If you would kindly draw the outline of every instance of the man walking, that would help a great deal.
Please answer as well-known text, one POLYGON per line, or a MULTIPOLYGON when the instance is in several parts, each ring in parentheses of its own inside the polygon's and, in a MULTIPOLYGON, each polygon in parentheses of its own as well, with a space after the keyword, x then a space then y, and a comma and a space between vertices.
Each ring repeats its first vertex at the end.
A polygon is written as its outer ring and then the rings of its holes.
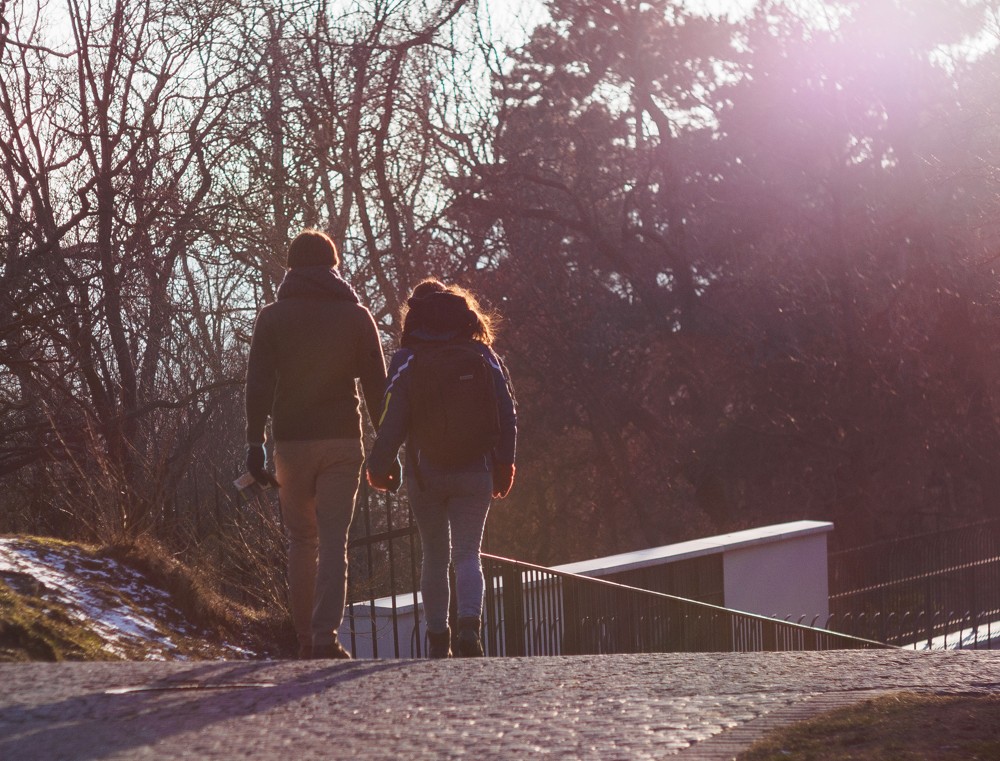
POLYGON ((363 459, 360 403, 356 379, 360 381, 369 415, 373 421, 385 386, 385 364, 376 324, 351 287, 339 276, 340 257, 332 240, 321 231, 305 230, 288 247, 286 274, 278 289, 277 300, 261 309, 254 326, 246 377, 247 469, 260 484, 278 486, 281 509, 289 543, 287 572, 291 613, 298 638, 300 658, 351 658, 338 639, 338 630, 343 622, 347 579, 347 542, 363 459), (277 481, 267 471, 264 443, 265 424, 271 415, 277 481))

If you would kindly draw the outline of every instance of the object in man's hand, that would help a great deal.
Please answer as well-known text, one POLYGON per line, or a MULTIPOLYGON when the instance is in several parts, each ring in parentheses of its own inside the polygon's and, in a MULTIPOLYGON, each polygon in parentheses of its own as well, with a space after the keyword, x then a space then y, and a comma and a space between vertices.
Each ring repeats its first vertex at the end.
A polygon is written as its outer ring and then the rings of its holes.
POLYGON ((247 472, 232 482, 243 498, 248 501, 252 500, 261 495, 265 494, 271 487, 270 485, 266 486, 258 481, 251 473, 247 472))
POLYGON ((262 444, 250 444, 247 449, 246 464, 248 472, 254 477, 258 484, 265 488, 278 487, 279 484, 273 475, 267 471, 267 462, 265 449, 262 444))

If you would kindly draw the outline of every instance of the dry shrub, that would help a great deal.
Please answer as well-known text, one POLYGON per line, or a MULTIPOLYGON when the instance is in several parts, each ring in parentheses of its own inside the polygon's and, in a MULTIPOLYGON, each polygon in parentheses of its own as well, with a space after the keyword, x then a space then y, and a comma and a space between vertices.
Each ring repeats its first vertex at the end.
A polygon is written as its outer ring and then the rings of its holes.
POLYGON ((212 633, 220 639, 245 647, 261 655, 279 656, 291 652, 293 638, 289 634, 290 623, 286 612, 273 606, 255 607, 236 602, 220 591, 214 578, 200 563, 183 562, 156 541, 146 536, 137 539, 104 545, 99 552, 140 572, 151 582, 168 593, 178 608, 191 623, 212 633))

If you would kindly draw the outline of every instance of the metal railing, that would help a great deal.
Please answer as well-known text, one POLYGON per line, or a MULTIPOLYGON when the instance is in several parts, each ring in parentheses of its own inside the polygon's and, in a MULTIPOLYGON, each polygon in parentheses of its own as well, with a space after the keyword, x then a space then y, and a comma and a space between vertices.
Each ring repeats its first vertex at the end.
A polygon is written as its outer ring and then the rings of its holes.
POLYGON ((829 558, 830 618, 825 626, 847 633, 911 647, 933 647, 949 638, 963 647, 989 648, 998 637, 997 624, 1000 620, 1000 519, 972 525, 899 539, 831 553, 829 558))
POLYGON ((419 589, 418 559, 419 555, 419 535, 410 510, 390 495, 380 496, 362 482, 358 497, 348 546, 349 564, 349 580, 348 601, 345 611, 344 641, 353 653, 359 653, 359 647, 372 657, 420 657, 425 650, 423 638, 418 635, 421 625, 421 607, 415 603, 419 589), (388 611, 387 615, 379 616, 380 608, 388 611), (406 608, 407 614, 401 616, 401 608, 406 608))
POLYGON ((560 571, 483 553, 483 562, 487 585, 484 609, 484 648, 488 655, 514 656, 670 652, 738 652, 885 648, 890 646, 870 640, 712 605, 590 577, 560 571))
POLYGON ((822 623, 814 619, 813 624, 820 624, 827 629, 867 639, 873 639, 909 649, 1000 649, 1000 620, 989 615, 955 611, 905 611, 901 613, 891 612, 829 614, 822 623))
MULTIPOLYGON (((556 572, 543 567, 483 554, 486 577, 485 647, 491 654, 532 654, 710 650, 821 649, 862 646, 853 639, 916 648, 960 647, 975 648, 1000 647, 1000 519, 971 526, 835 552, 830 555, 830 615, 782 622, 621 584, 556 572), (520 609, 511 596, 520 588, 520 609)), ((361 487, 349 550, 351 580, 347 622, 352 649, 369 640, 373 657, 419 657, 425 652, 418 595, 419 536, 406 503, 372 493, 361 487)))
MULTIPOLYGON (((811 614, 797 620, 798 624, 907 647, 1000 648, 1000 518, 968 526, 833 552, 829 557, 830 609, 822 618, 811 614)), ((419 633, 421 608, 413 605, 418 589, 419 538, 406 501, 374 495, 362 482, 350 539, 350 587, 347 619, 352 641, 359 635, 370 640, 376 657, 396 657, 422 654, 424 645, 419 633), (378 620, 375 609, 384 598, 389 608, 388 619, 378 620), (401 618, 397 603, 402 600, 407 611, 401 618)), ((214 510, 190 510, 178 496, 159 529, 168 532, 185 509, 194 514, 196 534, 240 528, 250 531, 246 541, 266 554, 258 565, 226 565, 237 580, 249 573, 274 573, 273 587, 281 592, 280 519, 273 496, 253 516, 252 526, 243 526, 251 512, 226 478, 215 472, 193 486, 196 503, 200 488, 214 494, 214 510)), ((533 630, 525 632, 526 651, 545 639, 561 638, 566 624, 550 625, 545 635, 537 622, 553 617, 534 609, 522 614, 533 630)), ((715 589, 712 568, 685 569, 681 586, 668 585, 668 591, 694 595, 680 589, 715 589)), ((497 594, 500 571, 492 572, 490 596, 497 594)), ((633 585, 646 586, 647 578, 619 578, 633 585)), ((561 615, 573 614, 574 599, 567 595, 569 609, 561 615)), ((244 586, 234 582, 232 592, 245 593, 244 586)), ((603 615, 601 626, 608 630, 609 616, 603 615)), ((615 620, 624 620, 626 614, 618 613, 615 620)), ((536 605, 533 597, 525 604, 536 605)))
MULTIPOLYGON (((783 621, 601 579, 557 571, 541 566, 482 553, 486 584, 483 621, 483 638, 486 655, 513 656, 669 652, 725 652, 819 650, 887 647, 878 641, 795 622, 783 621)), ((426 652, 416 569, 420 541, 410 517, 394 527, 391 510, 378 510, 388 521, 382 525, 372 520, 372 497, 363 493, 358 505, 359 534, 350 542, 352 591, 345 617, 345 642, 354 653, 367 657, 420 657, 426 652)))

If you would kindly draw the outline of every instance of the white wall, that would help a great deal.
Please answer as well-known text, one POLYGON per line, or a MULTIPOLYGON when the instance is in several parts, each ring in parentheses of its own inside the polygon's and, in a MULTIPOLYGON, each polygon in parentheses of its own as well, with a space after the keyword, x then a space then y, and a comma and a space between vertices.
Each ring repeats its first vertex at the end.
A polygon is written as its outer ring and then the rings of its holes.
POLYGON ((828 616, 827 532, 833 528, 831 523, 821 530, 794 532, 763 542, 726 549, 723 556, 724 607, 794 621, 810 625, 825 626, 828 616))
MULTIPOLYGON (((349 606, 348 613, 339 632, 339 639, 352 653, 355 658, 374 658, 377 644, 377 658, 396 658, 393 625, 393 613, 391 598, 381 598, 375 601, 375 618, 374 633, 368 604, 360 603, 349 606), (353 644, 351 633, 353 610, 353 644)), ((404 658, 417 657, 417 638, 420 638, 420 654, 427 655, 424 639, 425 629, 421 604, 418 593, 416 604, 421 614, 419 630, 415 630, 414 602, 412 593, 396 596, 396 629, 398 633, 399 657, 404 658)))

